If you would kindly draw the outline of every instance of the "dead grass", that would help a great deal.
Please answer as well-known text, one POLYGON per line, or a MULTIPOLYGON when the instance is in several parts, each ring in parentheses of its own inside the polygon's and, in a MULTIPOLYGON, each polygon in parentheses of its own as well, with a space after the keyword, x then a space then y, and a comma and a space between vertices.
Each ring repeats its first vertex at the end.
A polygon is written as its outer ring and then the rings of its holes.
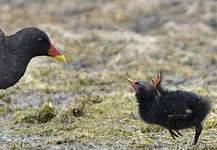
MULTIPOLYGON (((42 57, 33 59, 28 67, 27 72, 17 85, 1 92, 0 97, 0 110, 1 118, 0 130, 2 130, 0 141, 4 149, 38 149, 60 148, 64 146, 71 148, 87 149, 91 144, 94 149, 109 148, 119 149, 124 148, 135 149, 139 148, 152 149, 216 149, 217 116, 216 73, 216 33, 211 26, 205 24, 206 15, 202 16, 201 20, 196 17, 196 23, 188 23, 189 19, 197 12, 199 17, 202 12, 196 10, 203 6, 189 2, 188 9, 189 16, 182 12, 174 13, 170 12, 174 6, 167 9, 161 9, 167 6, 158 3, 141 0, 123 2, 119 1, 100 1, 93 3, 88 0, 82 3, 78 1, 71 1, 51 3, 47 0, 29 8, 3 9, 10 15, 6 16, 0 11, 0 19, 3 23, 3 28, 9 33, 25 26, 37 26, 47 31, 57 48, 63 51, 68 61, 65 66, 50 58, 42 57), (190 129, 181 131, 185 136, 173 141, 167 130, 158 126, 145 124, 138 116, 134 93, 126 79, 130 78, 138 80, 151 81, 157 72, 163 72, 165 78, 163 85, 168 89, 181 89, 197 93, 212 101, 212 110, 204 122, 204 129, 196 147, 192 145, 194 131, 190 129), (167 22, 161 26, 146 33, 139 33, 134 31, 134 26, 145 17, 174 17, 175 19, 167 22), (87 13, 81 11, 94 6, 98 7, 87 13), (51 104, 45 101, 51 97, 51 104), (196 9, 190 11, 194 4, 196 9), (4 141, 5 137, 12 141, 4 141), (66 9, 55 9, 62 7, 66 9), (16 18, 21 18, 18 22, 16 18)), ((210 5, 211 1, 207 1, 204 5, 210 8, 210 16, 215 16, 210 5)))

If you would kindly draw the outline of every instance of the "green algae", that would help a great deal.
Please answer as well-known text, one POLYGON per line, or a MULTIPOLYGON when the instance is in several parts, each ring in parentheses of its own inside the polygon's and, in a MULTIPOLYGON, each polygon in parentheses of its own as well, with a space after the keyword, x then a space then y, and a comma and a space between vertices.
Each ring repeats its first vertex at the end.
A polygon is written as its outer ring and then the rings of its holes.
POLYGON ((10 110, 9 109, 7 106, 0 106, 0 114, 3 115, 1 114, 5 114, 9 113, 10 110))
POLYGON ((45 123, 49 121, 56 116, 56 112, 52 104, 51 103, 51 99, 50 99, 45 103, 44 103, 42 107, 39 111, 38 116, 38 120, 43 123, 45 123))

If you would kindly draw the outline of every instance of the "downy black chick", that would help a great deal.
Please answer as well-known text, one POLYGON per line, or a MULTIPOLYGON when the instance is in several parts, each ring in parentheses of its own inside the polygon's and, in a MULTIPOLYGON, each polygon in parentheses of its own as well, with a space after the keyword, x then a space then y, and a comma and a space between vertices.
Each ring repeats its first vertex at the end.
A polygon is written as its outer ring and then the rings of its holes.
POLYGON ((174 140, 174 138, 182 135, 179 131, 180 129, 184 129, 192 127, 195 127, 196 131, 193 144, 195 145, 197 142, 202 130, 202 122, 205 118, 209 112, 211 106, 209 101, 204 98, 193 93, 179 90, 175 91, 167 91, 162 88, 160 84, 162 79, 162 74, 158 74, 157 79, 152 81, 152 85, 146 82, 138 82, 133 80, 129 80, 130 83, 135 90, 139 109, 139 113, 142 119, 146 122, 152 124, 157 124, 162 126, 168 129, 171 136, 174 140))

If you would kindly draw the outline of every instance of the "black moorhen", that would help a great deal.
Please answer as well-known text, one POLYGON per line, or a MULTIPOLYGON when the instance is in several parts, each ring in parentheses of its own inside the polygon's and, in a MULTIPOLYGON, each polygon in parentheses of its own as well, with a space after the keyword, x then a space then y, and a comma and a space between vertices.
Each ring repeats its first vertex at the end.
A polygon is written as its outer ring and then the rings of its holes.
POLYGON ((54 46, 49 39, 47 34, 43 31, 37 28, 31 27, 27 28, 25 28, 12 35, 7 36, 3 33, 1 29, 0 30, 0 89, 5 89, 12 86, 17 83, 24 74, 26 70, 28 64, 33 57, 40 56, 50 56, 62 62, 66 62, 66 60, 63 54, 58 51, 54 46))

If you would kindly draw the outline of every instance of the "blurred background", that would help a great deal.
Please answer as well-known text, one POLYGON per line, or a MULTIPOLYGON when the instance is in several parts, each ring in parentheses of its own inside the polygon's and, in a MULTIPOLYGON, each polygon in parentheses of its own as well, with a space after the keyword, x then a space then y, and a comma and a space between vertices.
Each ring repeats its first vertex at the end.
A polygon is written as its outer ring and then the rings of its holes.
POLYGON ((158 72, 163 72, 164 76, 163 86, 167 89, 172 90, 180 89, 197 93, 212 101, 213 109, 204 124, 204 129, 198 143, 198 149, 217 149, 217 135, 217 31, 217 0, 211 0, 130 0, 12 0, 0 0, 0 26, 6 35, 13 34, 22 28, 32 26, 37 27, 45 31, 58 49, 63 52, 67 59, 67 64, 62 64, 50 58, 44 57, 34 58, 29 65, 26 73, 17 85, 6 90, 0 90, 0 144, 2 149, 69 149, 73 148, 82 149, 101 149, 105 148, 124 149, 142 148, 153 149, 196 149, 191 145, 194 131, 190 129, 182 131, 185 136, 173 141, 166 130, 158 126, 151 126, 142 122, 138 115, 134 92, 126 79, 130 78, 150 82, 158 72), (47 100, 51 100, 52 107, 43 107, 47 100))

